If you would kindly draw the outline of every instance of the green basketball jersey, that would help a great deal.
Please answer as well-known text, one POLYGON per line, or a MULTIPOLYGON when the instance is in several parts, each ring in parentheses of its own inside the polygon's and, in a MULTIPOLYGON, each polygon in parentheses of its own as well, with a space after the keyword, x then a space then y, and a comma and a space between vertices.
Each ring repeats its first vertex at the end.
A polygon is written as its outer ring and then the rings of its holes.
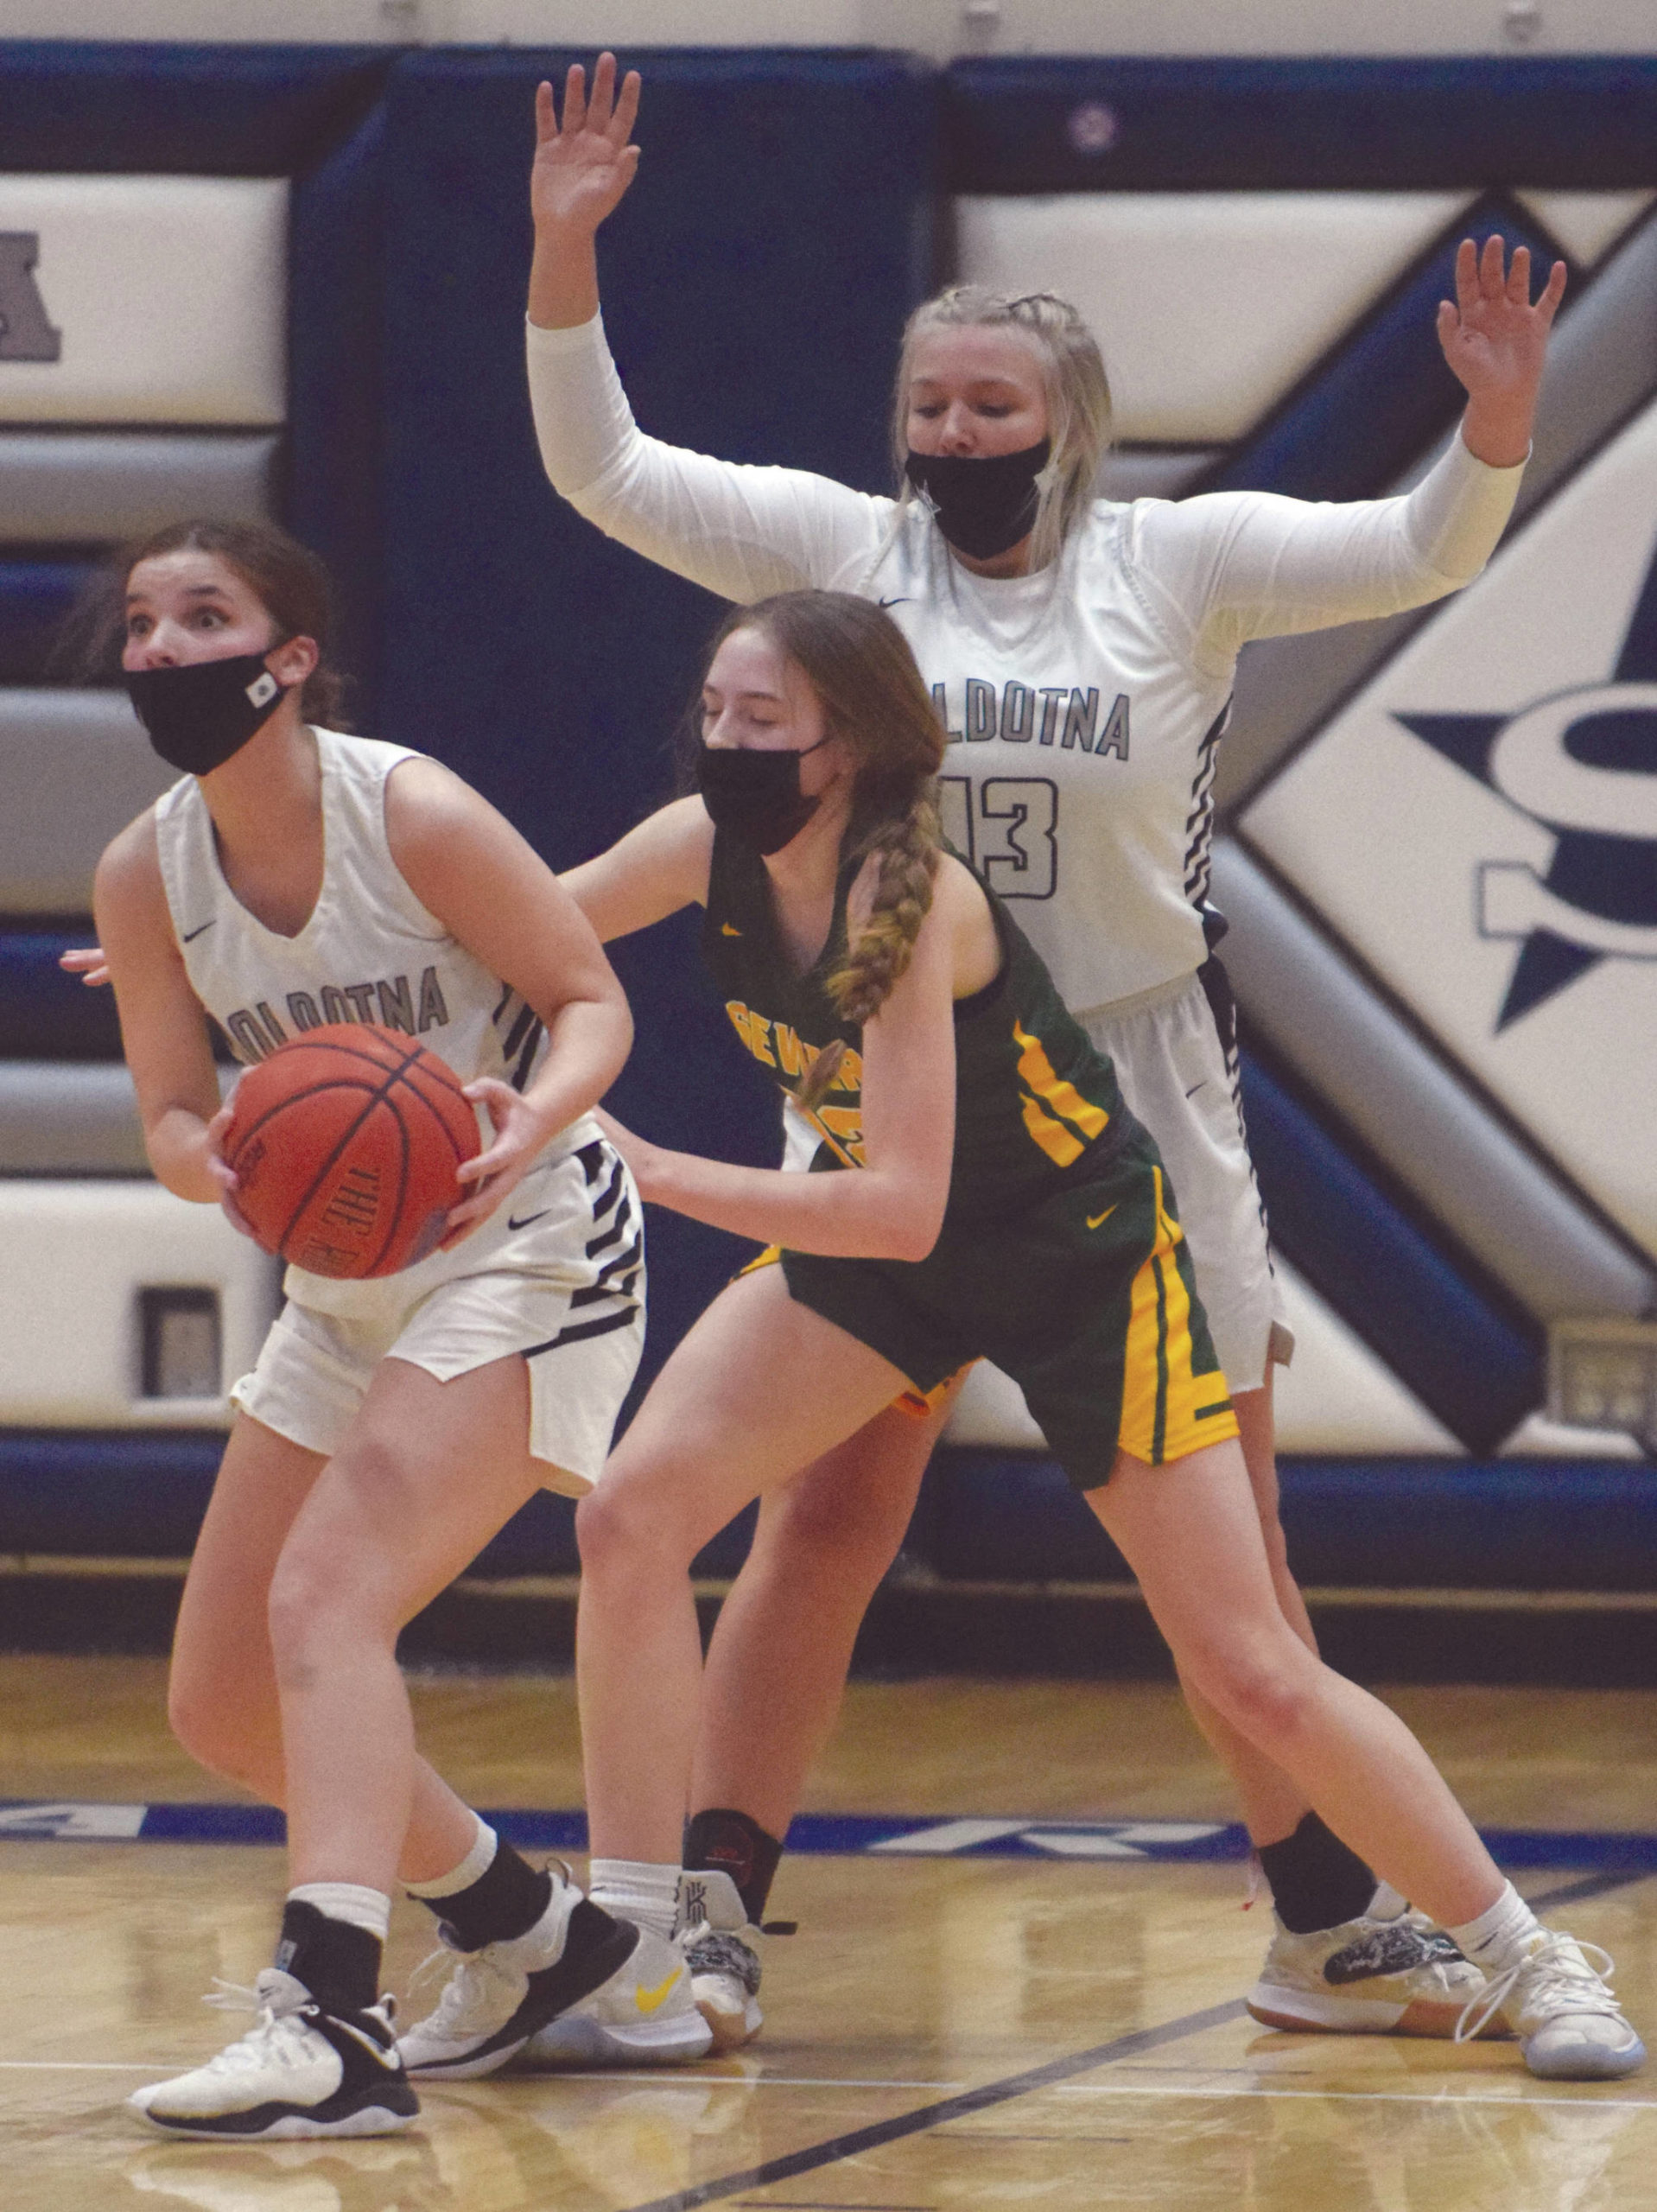
MULTIPOLYGON (((955 1144, 947 1219, 1004 1215, 1075 1181, 1095 1178, 1137 1125, 1123 1103, 1110 1061, 1095 1048, 1062 1001, 1043 963, 1000 900, 985 887, 1001 947, 1001 970, 989 986, 955 1005, 956 1084, 955 1144)), ((848 1046, 839 1071, 810 1119, 820 1140, 814 1171, 862 1165, 860 1027, 840 1018, 823 982, 846 956, 848 896, 862 855, 845 860, 836 883, 831 928, 822 953, 807 971, 798 971, 777 931, 770 880, 762 859, 736 841, 716 831, 702 942, 703 955, 743 1045, 791 1095, 819 1052, 837 1038, 848 1046)))

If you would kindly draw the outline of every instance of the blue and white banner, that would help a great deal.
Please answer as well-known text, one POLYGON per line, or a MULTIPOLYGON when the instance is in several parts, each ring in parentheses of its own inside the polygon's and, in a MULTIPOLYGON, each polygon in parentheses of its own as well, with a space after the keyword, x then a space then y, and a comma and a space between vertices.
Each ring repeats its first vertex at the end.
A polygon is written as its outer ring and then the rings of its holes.
POLYGON ((1559 1165, 1647 1250, 1657 1251, 1657 407, 1649 408, 1545 506, 1475 585, 1451 602, 1293 760, 1245 814, 1243 832, 1559 1165))
POLYGON ((284 179, 134 175, 0 175, 0 421, 19 423, 263 425, 282 423, 286 412, 288 181, 284 179))

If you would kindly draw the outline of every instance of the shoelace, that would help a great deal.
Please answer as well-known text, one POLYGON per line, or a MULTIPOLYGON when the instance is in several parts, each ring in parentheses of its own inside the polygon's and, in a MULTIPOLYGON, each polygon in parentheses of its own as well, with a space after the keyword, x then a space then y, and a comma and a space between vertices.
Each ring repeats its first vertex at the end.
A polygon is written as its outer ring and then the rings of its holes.
POLYGON ((1602 1948, 1556 1931, 1546 1931, 1541 1942, 1476 1993, 1463 2011, 1453 2035, 1457 2044, 1473 2039, 1523 1980, 1531 1983, 1527 1999, 1560 1997, 1560 2009, 1583 2014, 1621 2018, 1620 2010, 1608 1987, 1615 1961, 1602 1948))
POLYGON ((214 1989, 200 2001, 218 2010, 255 2012, 254 2024, 241 2037, 206 2063, 206 2070, 233 2070, 272 2061, 287 2064, 298 2063, 308 2055, 304 2045, 310 2032, 302 2015, 311 2004, 308 1993, 290 1976, 266 1968, 251 1988, 214 1978, 214 1989))
POLYGON ((489 1957, 486 1950, 474 1954, 458 1954, 448 1946, 441 1946, 425 1956, 410 1978, 409 1996, 431 1979, 436 1968, 447 1965, 454 1967, 428 2021, 422 2024, 429 2031, 446 2036, 462 2036, 477 2022, 490 2025, 498 2009, 494 1987, 507 1978, 505 1970, 489 1957))

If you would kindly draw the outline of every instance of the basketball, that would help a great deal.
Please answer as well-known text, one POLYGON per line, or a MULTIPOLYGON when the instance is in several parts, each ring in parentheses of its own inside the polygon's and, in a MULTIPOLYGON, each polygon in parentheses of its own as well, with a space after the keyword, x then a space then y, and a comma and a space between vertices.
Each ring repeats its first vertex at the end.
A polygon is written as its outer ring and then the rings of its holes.
POLYGON ((441 1241, 448 1213, 464 1195, 456 1170, 480 1150, 477 1120, 456 1077, 443 1061, 402 1032, 361 1024, 321 1026, 285 1044, 244 1076, 235 1090, 224 1156, 239 1182, 232 1202, 263 1248, 315 1274, 349 1280, 392 1274, 426 1257, 441 1241))

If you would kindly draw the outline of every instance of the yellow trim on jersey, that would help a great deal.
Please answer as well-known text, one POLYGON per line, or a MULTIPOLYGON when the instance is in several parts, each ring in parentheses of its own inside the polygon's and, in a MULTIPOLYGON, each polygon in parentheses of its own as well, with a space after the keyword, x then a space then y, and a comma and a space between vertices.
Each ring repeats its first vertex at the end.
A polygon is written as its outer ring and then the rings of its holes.
POLYGON ((1013 1030, 1013 1041, 1021 1048, 1017 1073, 1026 1090, 1021 1102, 1025 1124, 1034 1142, 1061 1167, 1070 1166, 1085 1147, 1072 1131, 1079 1128, 1089 1141, 1099 1136, 1108 1124, 1108 1115, 1086 1098, 1066 1079, 1058 1077, 1039 1039, 1025 1031, 1015 1019, 1013 1030))
POLYGON ((1134 1277, 1125 1351, 1120 1449, 1146 1463, 1159 1465, 1240 1433, 1223 1375, 1217 1370, 1198 1376, 1191 1372, 1190 1299, 1174 1255, 1184 1233, 1164 1206, 1162 1170, 1154 1168, 1157 1236, 1152 1252, 1134 1277))

